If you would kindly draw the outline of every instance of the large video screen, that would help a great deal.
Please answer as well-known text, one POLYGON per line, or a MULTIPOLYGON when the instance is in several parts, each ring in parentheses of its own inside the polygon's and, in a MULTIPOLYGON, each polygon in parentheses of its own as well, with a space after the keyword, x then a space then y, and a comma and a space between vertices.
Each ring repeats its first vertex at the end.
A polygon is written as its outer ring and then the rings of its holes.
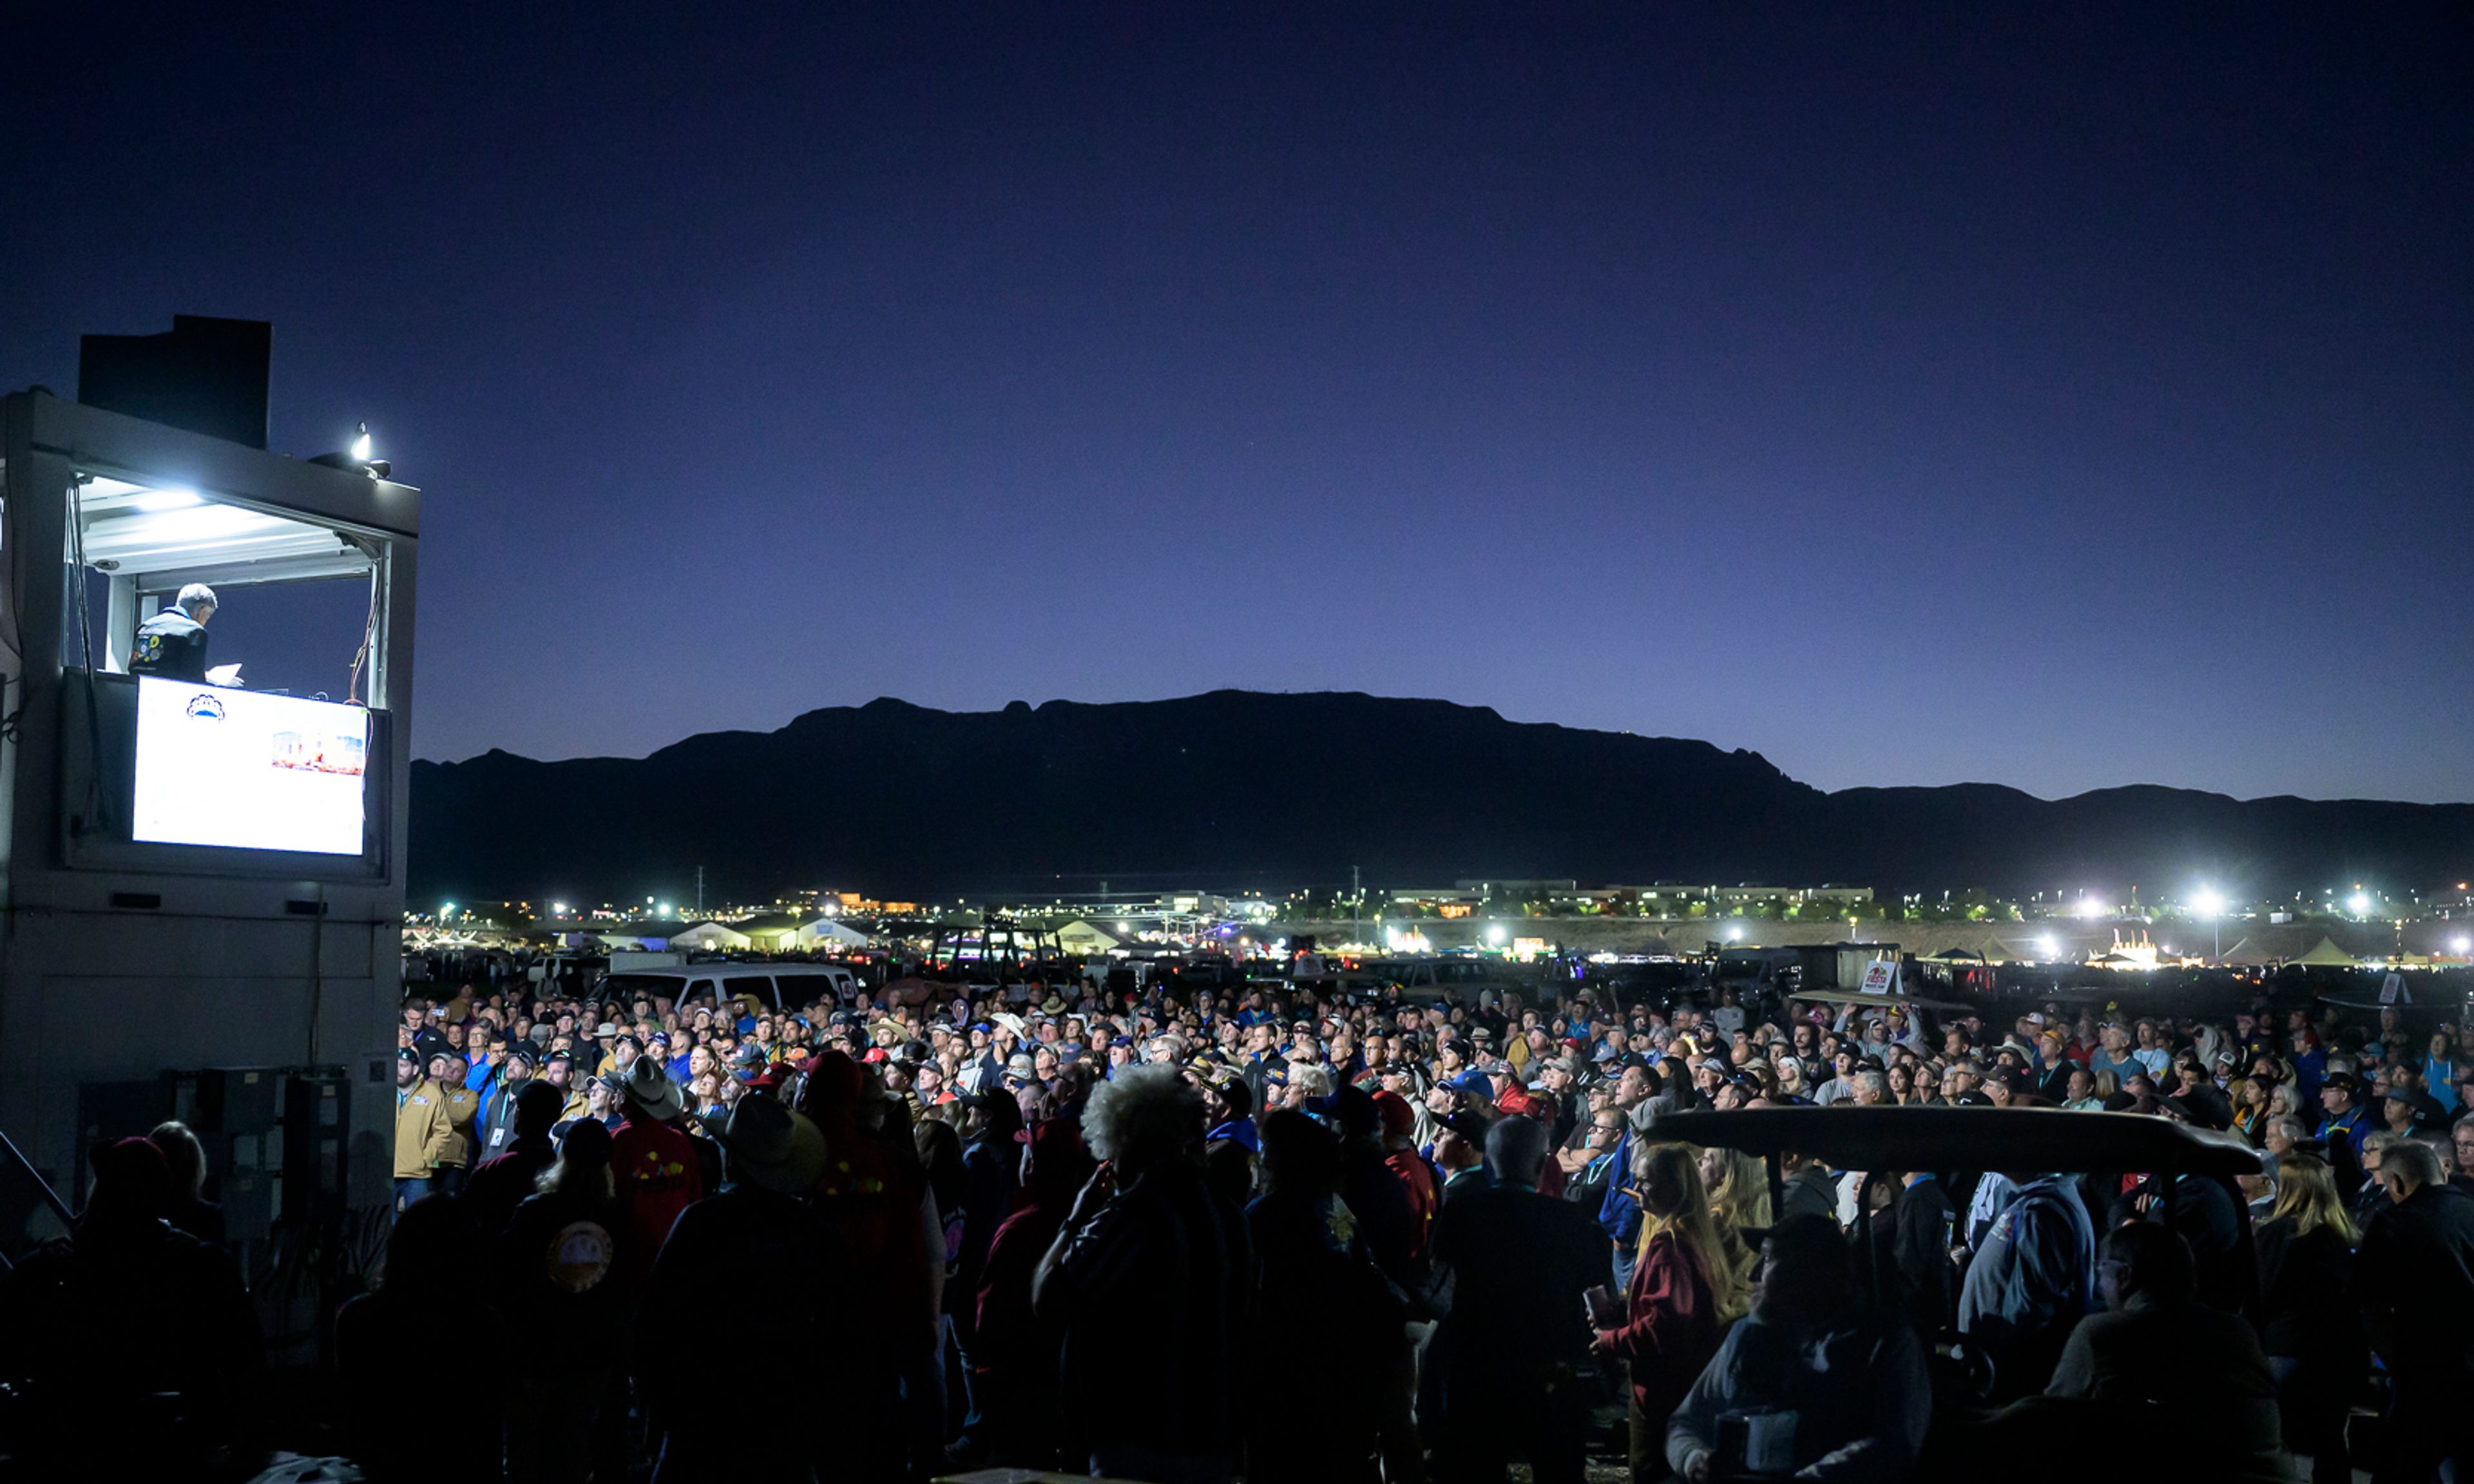
POLYGON ((363 854, 368 714, 357 706, 144 677, 138 686, 133 839, 143 842, 351 855, 363 854))

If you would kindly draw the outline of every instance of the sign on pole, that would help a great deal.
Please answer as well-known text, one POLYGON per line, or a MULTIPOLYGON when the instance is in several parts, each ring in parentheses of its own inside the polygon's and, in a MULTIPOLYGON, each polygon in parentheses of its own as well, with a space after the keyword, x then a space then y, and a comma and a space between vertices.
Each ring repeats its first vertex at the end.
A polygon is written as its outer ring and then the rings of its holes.
POLYGON ((1866 968, 1861 984, 1861 993, 1869 994, 1896 994, 1900 988, 1900 966, 1898 960, 1885 958, 1873 960, 1866 968))

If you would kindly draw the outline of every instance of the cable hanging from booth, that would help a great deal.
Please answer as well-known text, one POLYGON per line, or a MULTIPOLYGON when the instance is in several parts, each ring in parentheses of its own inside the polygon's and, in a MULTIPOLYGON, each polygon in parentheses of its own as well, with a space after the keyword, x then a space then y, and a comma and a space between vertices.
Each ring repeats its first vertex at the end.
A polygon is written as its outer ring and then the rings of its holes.
POLYGON ((339 533, 343 540, 370 557, 369 585, 371 589, 361 642, 352 663, 347 704, 361 704, 360 689, 363 674, 375 649, 381 586, 382 556, 376 545, 348 533, 339 533))
POLYGON ((84 829, 90 831, 106 823, 102 783, 103 767, 102 735, 96 694, 90 611, 86 584, 87 562, 85 551, 83 499, 85 486, 93 482, 93 474, 76 473, 68 491, 71 554, 75 568, 74 598, 77 607, 89 757, 84 829))

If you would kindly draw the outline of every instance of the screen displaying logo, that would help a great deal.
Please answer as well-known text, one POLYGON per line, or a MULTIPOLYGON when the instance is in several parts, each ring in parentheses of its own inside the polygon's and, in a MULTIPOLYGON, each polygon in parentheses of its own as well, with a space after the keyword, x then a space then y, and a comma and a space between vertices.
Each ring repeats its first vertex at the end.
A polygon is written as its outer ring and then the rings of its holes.
POLYGON ((132 839, 141 842, 350 855, 362 855, 366 842, 365 777, 368 759, 370 715, 363 707, 140 676, 132 839))

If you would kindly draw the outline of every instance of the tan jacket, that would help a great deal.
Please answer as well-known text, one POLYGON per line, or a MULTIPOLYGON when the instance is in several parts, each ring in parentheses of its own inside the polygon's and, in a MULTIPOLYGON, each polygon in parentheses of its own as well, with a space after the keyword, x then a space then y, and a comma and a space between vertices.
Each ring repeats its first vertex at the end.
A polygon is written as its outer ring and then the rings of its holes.
POLYGON ((395 1179, 431 1179, 436 1166, 443 1162, 456 1137, 452 1119, 442 1087, 424 1077, 406 1091, 400 1091, 396 1130, 395 1179))
POLYGON ((436 1087, 449 1112, 452 1132, 448 1151, 439 1161, 444 1164, 461 1166, 469 1164, 474 1140, 473 1126, 479 1108, 478 1093, 468 1088, 436 1087))

